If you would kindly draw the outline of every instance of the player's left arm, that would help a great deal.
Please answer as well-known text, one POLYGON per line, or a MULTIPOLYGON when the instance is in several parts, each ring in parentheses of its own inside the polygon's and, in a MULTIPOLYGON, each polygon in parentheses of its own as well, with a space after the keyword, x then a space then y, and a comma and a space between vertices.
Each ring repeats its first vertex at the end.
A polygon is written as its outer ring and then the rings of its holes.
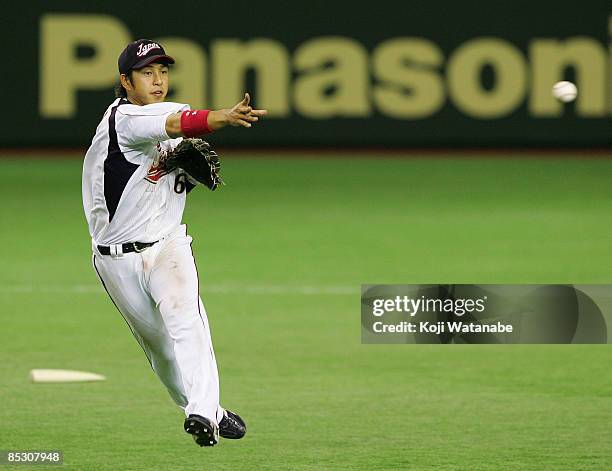
POLYGON ((170 114, 166 120, 166 132, 171 138, 182 137, 197 137, 220 129, 227 126, 241 126, 249 128, 261 118, 267 114, 267 110, 263 109, 253 109, 250 105, 250 97, 248 93, 245 93, 245 98, 230 109, 212 110, 198 110, 186 111, 170 114))

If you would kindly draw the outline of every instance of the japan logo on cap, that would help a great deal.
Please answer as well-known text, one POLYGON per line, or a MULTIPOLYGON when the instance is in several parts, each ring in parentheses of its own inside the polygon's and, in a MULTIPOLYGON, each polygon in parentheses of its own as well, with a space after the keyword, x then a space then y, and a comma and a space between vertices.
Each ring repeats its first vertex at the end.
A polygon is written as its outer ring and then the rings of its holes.
POLYGON ((141 57, 147 54, 150 50, 155 49, 161 49, 161 47, 156 43, 152 42, 147 44, 143 43, 140 44, 136 53, 137 56, 141 57))

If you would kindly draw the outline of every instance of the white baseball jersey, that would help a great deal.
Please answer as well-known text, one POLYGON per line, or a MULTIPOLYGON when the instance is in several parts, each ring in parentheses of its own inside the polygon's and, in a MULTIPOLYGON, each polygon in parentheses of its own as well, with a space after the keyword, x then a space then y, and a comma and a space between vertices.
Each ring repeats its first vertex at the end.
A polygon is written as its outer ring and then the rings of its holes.
POLYGON ((174 148, 183 138, 171 139, 166 132, 165 125, 168 115, 190 109, 188 105, 170 102, 158 103, 141 106, 130 104, 126 99, 122 98, 114 101, 105 112, 90 146, 85 156, 82 183, 83 205, 93 243, 97 245, 107 245, 134 242, 151 242, 159 240, 179 227, 184 209, 187 190, 194 186, 188 181, 177 182, 179 170, 168 173, 157 166, 160 155, 174 148))

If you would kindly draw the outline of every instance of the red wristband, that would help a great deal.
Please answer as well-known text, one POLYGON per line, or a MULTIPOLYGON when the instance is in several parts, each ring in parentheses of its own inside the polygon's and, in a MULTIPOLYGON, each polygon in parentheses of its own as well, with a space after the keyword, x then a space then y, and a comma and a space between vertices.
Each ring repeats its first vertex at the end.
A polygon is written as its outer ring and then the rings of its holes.
POLYGON ((208 117, 210 110, 193 110, 181 112, 181 128, 183 135, 190 138, 199 136, 213 132, 208 126, 208 117))

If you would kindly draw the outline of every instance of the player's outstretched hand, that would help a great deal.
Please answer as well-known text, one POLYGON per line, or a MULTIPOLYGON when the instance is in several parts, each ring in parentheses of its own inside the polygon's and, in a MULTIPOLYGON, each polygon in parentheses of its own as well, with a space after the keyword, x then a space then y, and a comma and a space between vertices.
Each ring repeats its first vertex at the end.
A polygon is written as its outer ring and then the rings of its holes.
POLYGON ((253 109, 250 105, 250 95, 246 92, 244 98, 231 109, 224 109, 216 111, 212 111, 209 115, 209 127, 215 130, 228 125, 237 127, 238 126, 249 128, 263 116, 267 115, 267 110, 263 109, 253 109))

